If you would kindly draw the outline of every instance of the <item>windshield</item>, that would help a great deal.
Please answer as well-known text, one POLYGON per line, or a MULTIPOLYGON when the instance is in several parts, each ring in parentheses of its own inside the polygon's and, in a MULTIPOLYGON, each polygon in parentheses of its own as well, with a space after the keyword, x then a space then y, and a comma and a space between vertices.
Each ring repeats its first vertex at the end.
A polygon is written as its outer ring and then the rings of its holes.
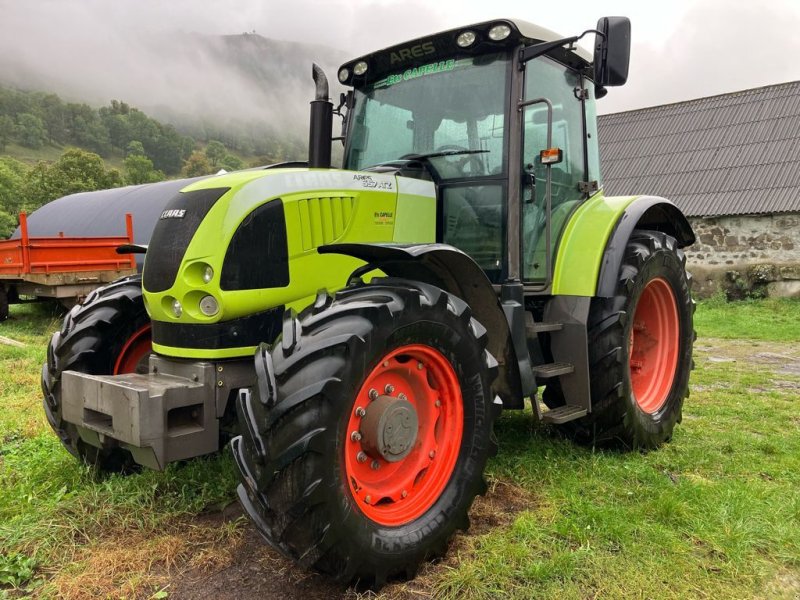
POLYGON ((355 90, 352 123, 344 165, 348 169, 356 170, 404 158, 426 158, 441 179, 450 179, 502 174, 506 165, 504 148, 507 64, 507 54, 494 54, 460 59, 443 60, 392 74, 360 90, 355 90))

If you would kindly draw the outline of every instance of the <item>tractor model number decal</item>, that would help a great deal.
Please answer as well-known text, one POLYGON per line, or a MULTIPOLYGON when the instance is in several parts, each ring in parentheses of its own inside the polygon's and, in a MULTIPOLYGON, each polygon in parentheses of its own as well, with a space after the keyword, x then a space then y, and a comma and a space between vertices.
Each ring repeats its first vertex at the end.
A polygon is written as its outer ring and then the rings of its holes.
POLYGON ((354 181, 359 181, 364 188, 380 190, 392 190, 393 186, 392 181, 376 181, 371 175, 355 174, 353 177, 354 181))
POLYGON ((184 218, 186 211, 185 209, 170 209, 168 210, 164 210, 161 214, 160 219, 179 218, 184 218))
POLYGON ((413 58, 420 58, 426 55, 435 53, 435 48, 432 42, 425 42, 420 44, 419 44, 392 52, 390 58, 392 66, 396 63, 410 60, 413 58))
POLYGON ((392 74, 374 84, 374 88, 388 87, 402 82, 437 73, 453 71, 456 67, 458 63, 454 58, 449 60, 436 62, 405 70, 403 73, 392 74))
POLYGON ((380 225, 393 225, 394 221, 394 215, 392 211, 374 211, 374 220, 375 224, 380 225))

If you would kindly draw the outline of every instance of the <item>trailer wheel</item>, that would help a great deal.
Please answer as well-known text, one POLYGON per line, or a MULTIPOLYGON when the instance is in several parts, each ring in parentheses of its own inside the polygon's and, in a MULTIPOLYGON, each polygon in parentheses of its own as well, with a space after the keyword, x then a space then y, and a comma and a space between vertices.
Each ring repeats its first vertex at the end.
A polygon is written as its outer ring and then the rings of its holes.
MULTIPOLYGON (((688 394, 689 373, 693 367, 692 348, 694 339, 693 316, 695 306, 690 293, 690 277, 685 268, 686 260, 675 239, 661 232, 636 230, 630 239, 619 274, 615 296, 611 298, 593 298, 589 316, 589 356, 592 403, 592 412, 584 418, 562 425, 563 429, 581 442, 593 444, 614 444, 636 449, 650 449, 670 440, 675 426, 681 420, 683 403, 688 394)), ((544 399, 548 406, 557 406, 564 403, 560 388, 557 383, 546 388, 544 399)))
POLYGON ((100 448, 85 443, 80 437, 76 427, 61 418, 61 375, 66 369, 93 374, 120 374, 146 370, 151 347, 150 321, 144 306, 141 288, 141 276, 137 275, 123 278, 91 292, 83 303, 74 307, 65 317, 60 331, 53 334, 48 347, 47 360, 42 370, 43 405, 48 421, 67 450, 73 455, 102 472, 126 472, 137 470, 130 453, 116 446, 100 448))
POLYGON ((304 566, 315 568, 345 583, 356 581, 377 590, 390 578, 412 577, 421 561, 441 555, 456 528, 468 528, 468 511, 476 495, 486 490, 482 474, 488 457, 496 450, 491 429, 499 409, 490 392, 491 379, 496 375, 496 362, 486 350, 487 335, 463 301, 435 287, 398 279, 384 279, 338 292, 334 299, 324 294, 298 317, 285 320, 283 334, 270 351, 265 344, 256 352, 257 388, 240 394, 237 405, 242 435, 232 440, 233 453, 241 475, 239 499, 267 542, 304 566))
POLYGON ((8 293, 4 286, 0 285, 0 322, 7 320, 9 316, 9 298, 8 293))

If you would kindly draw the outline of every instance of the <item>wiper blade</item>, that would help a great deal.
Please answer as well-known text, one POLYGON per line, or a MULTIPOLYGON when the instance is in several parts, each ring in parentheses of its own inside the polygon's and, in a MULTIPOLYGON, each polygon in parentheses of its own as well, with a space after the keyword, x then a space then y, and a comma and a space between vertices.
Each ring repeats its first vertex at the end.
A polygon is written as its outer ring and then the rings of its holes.
POLYGON ((417 154, 407 154, 401 157, 400 160, 421 160, 438 157, 482 153, 486 153, 491 152, 487 149, 465 149, 461 150, 451 150, 417 154))

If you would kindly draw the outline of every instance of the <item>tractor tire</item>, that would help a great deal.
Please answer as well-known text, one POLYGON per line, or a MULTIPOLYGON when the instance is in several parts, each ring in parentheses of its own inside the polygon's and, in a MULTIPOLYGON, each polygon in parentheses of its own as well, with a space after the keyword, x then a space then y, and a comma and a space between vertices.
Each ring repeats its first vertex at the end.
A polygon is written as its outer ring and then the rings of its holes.
MULTIPOLYGON (((683 401, 688 395, 689 374, 693 367, 692 348, 695 337, 693 326, 694 303, 691 296, 691 277, 685 269, 686 259, 673 237, 658 231, 636 230, 628 243, 618 277, 615 295, 610 298, 594 298, 591 303, 588 326, 589 362, 592 410, 586 417, 559 426, 566 433, 581 443, 643 450, 654 449, 671 439, 675 425, 681 421, 683 401)), ((543 397, 545 404, 552 408, 565 403, 558 381, 548 384, 543 397)))
POLYGON ((497 372, 497 362, 486 349, 487 335, 463 301, 438 288, 416 282, 387 278, 348 288, 331 297, 322 291, 313 305, 294 318, 287 313, 282 335, 270 350, 265 344, 256 352, 257 388, 240 393, 237 406, 242 435, 232 441, 233 454, 241 475, 238 498, 267 542, 298 563, 334 577, 339 582, 378 589, 389 579, 413 577, 421 561, 442 555, 455 530, 469 527, 468 511, 476 495, 486 491, 483 473, 487 459, 497 451, 491 428, 501 406, 493 401, 490 385, 497 372))
POLYGON ((115 446, 100 448, 87 444, 81 439, 75 426, 62 420, 61 399, 61 374, 67 370, 99 375, 130 373, 147 369, 147 358, 151 351, 150 320, 144 307, 140 275, 122 278, 91 292, 82 304, 75 306, 65 317, 60 331, 53 334, 48 347, 47 360, 42 369, 43 404, 47 420, 69 453, 102 472, 129 472, 137 470, 129 452, 115 446))

